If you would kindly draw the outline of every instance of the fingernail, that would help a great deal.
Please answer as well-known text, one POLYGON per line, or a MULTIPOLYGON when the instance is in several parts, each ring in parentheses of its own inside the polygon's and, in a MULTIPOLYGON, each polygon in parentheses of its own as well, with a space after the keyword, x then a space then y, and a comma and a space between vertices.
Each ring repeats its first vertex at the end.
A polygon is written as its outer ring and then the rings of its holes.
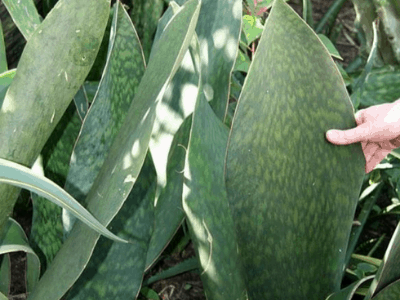
POLYGON ((339 138, 339 133, 337 131, 333 130, 328 130, 330 131, 327 131, 326 135, 329 140, 337 140, 335 139, 339 138))

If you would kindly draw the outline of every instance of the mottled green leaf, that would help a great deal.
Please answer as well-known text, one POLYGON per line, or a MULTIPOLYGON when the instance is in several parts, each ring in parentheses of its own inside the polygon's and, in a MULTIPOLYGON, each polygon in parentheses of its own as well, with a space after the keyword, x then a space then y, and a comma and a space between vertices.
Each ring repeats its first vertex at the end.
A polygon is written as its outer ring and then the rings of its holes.
POLYGON ((128 242, 117 237, 109 231, 80 204, 63 189, 53 182, 45 177, 37 174, 30 169, 10 161, 6 160, 0 158, 0 182, 29 190, 51 201, 67 210, 91 228, 113 240, 121 242, 128 242))
POLYGON ((400 89, 398 88, 400 84, 400 69, 396 68, 382 68, 380 69, 376 69, 371 71, 366 80, 364 84, 364 87, 360 102, 360 107, 364 108, 375 105, 393 102, 400 98, 400 89))
POLYGON ((139 36, 143 46, 143 50, 147 61, 148 60, 153 41, 154 34, 157 28, 157 24, 163 12, 164 4, 164 0, 154 0, 150 1, 146 0, 131 0, 132 6, 131 17, 139 36))
POLYGON ((399 265, 400 257, 400 224, 399 222, 387 249, 384 257, 382 262, 372 283, 365 300, 368 300, 372 298, 374 299, 376 298, 372 297, 378 294, 383 290, 390 284, 394 282, 400 278, 400 263, 399 265))
MULTIPOLYGON (((51 12, 31 36, 25 48, 18 65, 18 70, 10 87, 7 92, 0 111, 0 134, 4 142, 0 143, 0 157, 29 166, 33 164, 47 140, 65 111, 87 75, 96 56, 107 22, 110 4, 108 0, 60 0, 51 12)), ((2 199, 0 203, 0 230, 2 229, 8 216, 13 208, 19 189, 0 184, 0 192, 2 199)))
MULTIPOLYGON (((124 121, 145 70, 144 57, 138 36, 126 11, 119 4, 115 6, 109 45, 109 52, 104 74, 89 112, 86 117, 73 152, 65 188, 69 192, 80 202, 83 203, 107 156, 111 146, 115 139, 124 121)), ((75 219, 69 215, 64 215, 64 225, 67 233, 71 230, 75 219)), ((129 165, 129 157, 125 163, 129 165)))
POLYGON ((13 219, 9 218, 8 222, 6 226, 6 235, 0 243, 0 255, 7 253, 21 251, 26 252, 27 256, 26 281, 27 287, 27 291, 30 292, 34 289, 38 281, 40 272, 40 263, 39 259, 35 253, 31 248, 29 244, 28 240, 21 226, 13 219))
POLYGON ((33 33, 40 24, 41 22, 41 18, 37 11, 35 4, 33 0, 2 0, 3 4, 5 5, 13 20, 16 25, 23 35, 26 40, 29 40, 33 33))
POLYGON ((114 243, 107 239, 101 237, 97 244, 88 265, 65 299, 83 300, 92 299, 131 299, 139 293, 144 273, 147 250, 153 227, 154 217, 154 211, 153 206, 156 184, 156 176, 154 166, 150 156, 148 156, 137 181, 124 205, 110 224, 110 228, 124 237, 135 240, 133 244, 114 243))
MULTIPOLYGON (((71 154, 80 130, 82 124, 74 104, 72 102, 45 145, 41 153, 43 172, 45 176, 60 186, 64 186, 68 171, 71 154)), ((44 198, 32 193, 31 195, 33 206, 32 225, 30 239, 32 246, 41 258, 42 266, 44 271, 51 262, 61 246, 63 239, 62 208, 44 198)))
POLYGON ((5 46, 3 30, 2 25, 0 20, 0 73, 2 73, 8 70, 8 67, 6 55, 6 46, 5 46))
MULTIPOLYGON (((183 191, 183 206, 190 229, 199 262, 205 293, 209 299, 247 299, 246 291, 241 273, 234 227, 228 204, 224 180, 224 160, 228 138, 229 130, 214 113, 207 101, 203 93, 199 93, 194 113, 184 173, 185 177, 183 191)), ((196 39, 193 49, 195 65, 200 69, 200 57, 196 63, 196 55, 199 56, 199 45, 196 39)), ((200 80, 199 85, 200 91, 202 87, 200 80)))
POLYGON ((247 40, 247 44, 249 45, 250 44, 255 40, 260 37, 263 31, 264 27, 261 23, 261 21, 259 17, 248 15, 244 15, 243 18, 243 31, 247 40))
MULTIPOLYGON (((178 68, 187 49, 196 25, 200 7, 198 0, 189 0, 171 20, 161 37, 154 55, 150 61, 141 81, 123 124, 110 149, 108 156, 87 197, 88 209, 104 224, 108 224, 117 213, 128 196, 138 176, 146 154, 154 121, 156 107, 172 77, 178 68)), ((80 222, 76 224, 50 267, 43 276, 31 297, 32 299, 59 298, 66 292, 80 274, 89 260, 99 235, 82 226, 80 222), (66 264, 70 268, 64 268, 66 264), (74 253, 73 257, 69 253, 74 253)))
POLYGON ((351 300, 354 295, 359 287, 372 279, 375 276, 368 276, 353 283, 340 291, 329 296, 326 300, 351 300))
POLYGON ((295 12, 281 0, 276 0, 267 22, 251 67, 247 76, 234 118, 227 154, 226 167, 226 182, 230 206, 236 227, 239 254, 242 259, 244 276, 250 299, 291 299, 320 300, 339 290, 345 260, 346 248, 364 172, 365 163, 360 145, 336 146, 326 142, 325 131, 334 128, 344 129, 355 127, 354 112, 341 76, 328 52, 317 36, 295 12))
POLYGON ((397 280, 390 284, 377 294, 376 296, 371 299, 375 300, 395 300, 399 299, 400 295, 400 280, 397 280))

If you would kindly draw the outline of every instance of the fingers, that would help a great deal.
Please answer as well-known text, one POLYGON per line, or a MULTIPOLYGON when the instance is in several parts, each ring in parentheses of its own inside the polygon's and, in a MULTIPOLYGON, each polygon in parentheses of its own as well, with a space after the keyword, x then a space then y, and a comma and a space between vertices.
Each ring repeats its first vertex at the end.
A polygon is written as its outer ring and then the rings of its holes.
POLYGON ((349 144, 363 141, 367 141, 370 134, 370 127, 369 123, 364 123, 354 128, 347 130, 330 130, 326 133, 326 137, 328 141, 334 144, 339 145, 345 145, 349 144))
POLYGON ((391 151, 392 150, 380 149, 374 153, 370 158, 371 159, 367 160, 365 171, 367 173, 371 172, 391 151))

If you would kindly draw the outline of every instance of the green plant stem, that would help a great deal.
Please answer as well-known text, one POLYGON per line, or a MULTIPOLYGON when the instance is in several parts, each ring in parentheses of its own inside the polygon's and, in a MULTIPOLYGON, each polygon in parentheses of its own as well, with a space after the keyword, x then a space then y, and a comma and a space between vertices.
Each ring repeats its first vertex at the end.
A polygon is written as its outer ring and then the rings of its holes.
POLYGON ((318 33, 322 33, 323 30, 326 26, 330 28, 334 23, 339 12, 344 4, 347 0, 336 0, 331 6, 327 12, 322 18, 317 25, 315 31, 318 33))

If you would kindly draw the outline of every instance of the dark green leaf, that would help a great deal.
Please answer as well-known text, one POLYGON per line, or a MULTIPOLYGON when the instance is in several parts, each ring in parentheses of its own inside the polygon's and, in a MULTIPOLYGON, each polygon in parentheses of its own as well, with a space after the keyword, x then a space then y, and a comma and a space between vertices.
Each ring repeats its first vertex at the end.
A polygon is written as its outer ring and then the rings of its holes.
POLYGON ((326 131, 333 128, 342 129, 355 127, 354 112, 341 76, 328 52, 317 36, 293 10, 281 0, 276 0, 274 4, 245 83, 238 104, 229 141, 226 164, 226 182, 229 202, 235 224, 239 247, 238 251, 243 263, 243 270, 250 299, 290 299, 321 300, 339 289, 345 261, 346 248, 364 172, 364 160, 361 145, 337 146, 328 143, 325 138, 326 131))
POLYGON ((400 280, 397 280, 390 284, 376 295, 376 296, 371 299, 375 300, 398 300, 400 296, 400 280))

